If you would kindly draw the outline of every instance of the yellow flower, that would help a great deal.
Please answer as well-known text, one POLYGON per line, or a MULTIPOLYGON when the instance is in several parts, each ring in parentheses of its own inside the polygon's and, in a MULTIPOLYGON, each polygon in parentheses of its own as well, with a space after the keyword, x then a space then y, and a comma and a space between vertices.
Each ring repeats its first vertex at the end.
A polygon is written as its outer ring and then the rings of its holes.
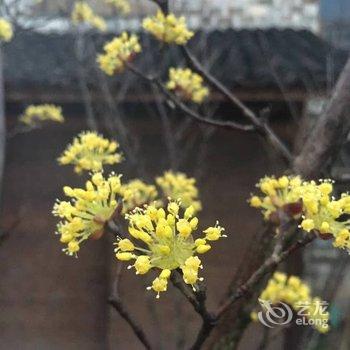
POLYGON ((251 312, 250 317, 252 321, 257 322, 258 320, 258 316, 257 312, 251 312))
POLYGON ((324 221, 324 223, 323 221, 320 227, 320 232, 323 233, 328 233, 330 229, 330 226, 328 222, 324 221))
POLYGON ((123 252, 129 252, 134 250, 135 248, 134 244, 128 239, 121 239, 118 243, 118 248, 123 252))
POLYGON ((258 208, 262 206, 262 202, 260 198, 258 196, 255 196, 251 197, 250 201, 250 205, 253 207, 258 208))
POLYGON ((319 185, 319 187, 320 191, 325 195, 329 195, 333 190, 333 186, 331 182, 324 182, 319 185))
POLYGON ((62 114, 62 108, 51 104, 44 104, 42 105, 31 105, 26 108, 24 112, 19 119, 24 124, 32 126, 36 126, 45 121, 51 121, 60 123, 64 123, 64 118, 62 114))
POLYGON ((105 20, 101 17, 95 14, 90 6, 84 1, 79 1, 75 3, 71 16, 73 23, 77 25, 81 23, 88 24, 97 29, 101 31, 106 31, 107 27, 105 20))
POLYGON ((129 181, 128 183, 122 185, 121 192, 123 199, 123 212, 125 213, 137 207, 142 207, 143 205, 152 203, 156 199, 157 195, 157 191, 155 185, 149 185, 138 179, 129 181))
POLYGON ((215 241, 221 238, 226 236, 221 234, 224 230, 224 228, 219 226, 219 225, 218 221, 214 227, 210 227, 205 230, 204 233, 206 233, 206 234, 205 238, 210 241, 215 241))
POLYGON ((134 257, 135 259, 135 255, 129 252, 120 252, 116 253, 116 258, 121 261, 129 261, 133 259, 134 257))
POLYGON ((302 221, 301 226, 305 231, 309 232, 315 228, 315 225, 313 220, 311 219, 306 219, 302 221))
MULTIPOLYGON (((172 270, 181 269, 185 283, 190 284, 194 289, 198 280, 201 280, 198 273, 201 267, 201 262, 196 253, 202 254, 208 251, 211 247, 206 243, 208 234, 200 239, 194 240, 193 235, 194 229, 190 222, 196 218, 191 216, 191 210, 187 211, 181 215, 178 203, 172 200, 166 210, 150 205, 143 208, 137 208, 129 214, 125 216, 129 223, 129 233, 134 240, 139 240, 141 244, 140 246, 132 242, 128 239, 123 239, 116 243, 117 246, 115 250, 117 259, 125 261, 135 259, 135 263, 130 266, 135 268, 137 274, 144 274, 154 267, 161 270, 160 275, 154 280, 152 285, 147 289, 152 289, 156 292, 158 298, 160 292, 166 291, 168 281, 172 270)), ((219 232, 223 231, 222 227, 219 232)))
POLYGON ((13 35, 13 30, 12 26, 10 22, 3 18, 0 18, 0 41, 8 42, 12 39, 13 35))
MULTIPOLYGON (((343 214, 350 214, 350 196, 346 193, 341 194, 340 199, 336 199, 332 194, 333 188, 333 181, 328 179, 316 181, 304 181, 298 176, 284 176, 280 178, 268 177, 262 178, 257 186, 263 194, 261 197, 257 196, 251 197, 250 202, 251 206, 261 208, 265 219, 270 219, 272 214, 281 210, 296 219, 302 218, 300 225, 302 229, 308 232, 313 231, 320 234, 321 238, 328 239, 331 234, 334 239, 333 246, 346 249, 350 251, 350 238, 347 233, 350 229, 350 220, 345 220, 341 218, 343 214)), ((276 218, 272 215, 272 219, 276 218)))
POLYGON ((118 152, 119 144, 114 141, 110 141, 95 132, 90 132, 88 131, 80 133, 77 137, 74 138, 73 143, 69 145, 63 153, 58 159, 58 162, 62 165, 72 164, 76 173, 80 173, 84 170, 90 170, 94 172, 101 171, 105 164, 111 165, 119 163, 122 159, 122 155, 118 152))
POLYGON ((278 183, 281 188, 286 188, 289 184, 289 178, 287 176, 283 176, 278 179, 278 183))
POLYGON ((124 70, 126 62, 132 61, 135 55, 141 52, 141 46, 139 42, 138 38, 135 34, 130 36, 124 31, 120 36, 115 38, 109 42, 106 43, 104 47, 104 53, 97 56, 97 61, 101 70, 105 72, 107 75, 111 76, 124 70))
MULTIPOLYGON (((319 332, 324 333, 329 330, 328 319, 329 321, 329 312, 322 312, 322 308, 319 307, 320 299, 316 297, 312 297, 309 286, 302 281, 298 276, 288 276, 284 273, 280 272, 275 272, 272 278, 268 281, 267 285, 260 295, 259 299, 265 300, 273 304, 277 304, 280 302, 286 303, 297 312, 303 307, 308 309, 303 311, 308 313, 308 319, 314 321, 311 323, 319 332)), ((257 322, 256 312, 252 312, 252 320, 257 322)))
POLYGON ((183 273, 183 278, 185 282, 185 283, 193 285, 198 281, 196 280, 203 280, 203 278, 199 278, 198 276, 198 272, 199 268, 202 268, 201 261, 197 256, 192 256, 188 258, 187 258, 184 264, 181 268, 181 269, 183 273))
POLYGON ((194 213, 200 211, 202 207, 201 203, 198 199, 198 190, 196 186, 196 180, 193 178, 189 178, 186 174, 178 172, 166 171, 161 177, 157 177, 156 180, 157 185, 161 188, 164 198, 170 198, 174 200, 179 200, 182 208, 187 208, 191 206, 194 213))
POLYGON ((106 3, 113 6, 118 10, 122 12, 124 14, 128 14, 131 10, 131 8, 129 2, 126 0, 105 0, 106 3))
MULTIPOLYGON (((111 174, 106 180, 101 173, 95 173, 89 181, 87 181, 85 189, 79 188, 64 187, 64 194, 72 199, 69 201, 63 201, 57 200, 53 209, 53 214, 62 219, 57 226, 57 232, 61 237, 61 242, 68 245, 62 250, 69 255, 76 254, 82 242, 90 238, 99 238, 103 232, 105 223, 112 217, 117 207, 117 197, 119 196, 121 185, 120 176, 111 174)), ((118 248, 124 252, 133 250, 132 243, 124 240, 118 248)), ((124 256, 125 261, 127 257, 125 253, 124 256)))
POLYGON ((143 255, 137 257, 134 265, 136 272, 136 274, 146 274, 152 267, 149 256, 143 255))
POLYGON ((174 14, 170 14, 165 16, 163 12, 158 11, 156 15, 157 16, 145 18, 143 22, 143 28, 150 33, 155 36, 158 40, 163 41, 170 44, 172 43, 180 45, 184 45, 191 39, 194 34, 193 32, 188 30, 184 16, 177 18, 174 14))
POLYGON ((152 286, 148 287, 147 286, 147 290, 151 290, 152 289, 157 293, 156 297, 157 299, 159 298, 159 294, 160 292, 164 292, 167 290, 168 282, 168 278, 164 278, 158 277, 152 282, 152 286))
POLYGON ((349 236, 350 238, 349 230, 347 229, 342 229, 337 235, 333 244, 335 247, 344 248, 348 246, 349 242, 349 236))
POLYGON ((209 92, 208 88, 203 86, 203 78, 199 75, 193 72, 189 69, 175 68, 170 68, 169 73, 169 80, 166 86, 168 89, 173 91, 181 97, 186 100, 190 100, 196 103, 202 103, 205 98, 209 96, 209 92))

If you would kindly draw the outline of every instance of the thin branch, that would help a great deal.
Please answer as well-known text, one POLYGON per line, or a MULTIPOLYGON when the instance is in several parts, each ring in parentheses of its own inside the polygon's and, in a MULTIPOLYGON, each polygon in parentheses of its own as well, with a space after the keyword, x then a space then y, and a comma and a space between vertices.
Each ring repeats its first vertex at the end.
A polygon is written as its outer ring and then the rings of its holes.
POLYGON ((146 335, 139 324, 134 320, 124 305, 120 297, 119 292, 119 284, 121 276, 121 270, 122 266, 120 263, 118 266, 113 289, 113 293, 109 299, 109 303, 120 315, 129 325, 132 329, 134 333, 147 350, 148 349, 151 350, 152 348, 148 340, 146 335))
POLYGON ((165 107, 161 100, 161 96, 159 94, 159 89, 152 85, 153 90, 155 98, 156 107, 161 118, 163 130, 164 130, 164 140, 169 156, 170 169, 171 167, 174 171, 178 170, 178 156, 176 150, 176 142, 174 133, 172 129, 170 119, 168 115, 165 107))
POLYGON ((208 311, 206 307, 206 289, 204 284, 200 284, 198 292, 194 293, 192 291, 188 286, 184 284, 181 276, 179 272, 175 271, 171 276, 171 280, 174 286, 180 290, 180 291, 192 305, 195 311, 201 316, 202 320, 202 325, 199 333, 197 337, 201 339, 206 338, 206 334, 209 334, 211 329, 215 326, 216 322, 216 316, 208 311))
POLYGON ((5 107, 5 88, 3 70, 4 69, 3 60, 2 47, 0 43, 0 207, 2 206, 3 194, 4 168, 5 170, 6 147, 6 128, 5 107))
POLYGON ((158 5, 160 9, 161 9, 164 14, 168 14, 169 12, 169 7, 168 0, 150 0, 153 2, 157 5, 158 5))
POLYGON ((179 272, 175 270, 171 275, 171 281, 174 286, 181 292, 192 305, 196 312, 199 308, 199 304, 193 292, 188 285, 185 285, 179 272))
POLYGON ((228 297, 226 301, 221 305, 211 321, 212 322, 206 322, 204 321, 193 346, 192 345, 191 350, 199 350, 209 336, 216 324, 230 307, 238 300, 245 296, 249 295, 249 294, 257 284, 261 281, 263 277, 293 253, 309 244, 316 238, 316 234, 308 234, 307 236, 291 245, 285 250, 276 255, 276 250, 275 248, 272 254, 251 276, 245 283, 238 287, 236 291, 228 297))
MULTIPOLYGON (((191 52, 187 46, 185 45, 180 46, 185 57, 192 68, 195 71, 203 77, 207 83, 226 97, 230 102, 241 110, 244 116, 246 116, 252 125, 248 126, 250 130, 255 130, 266 138, 289 164, 293 162, 293 155, 284 143, 272 129, 266 121, 260 118, 237 97, 226 88, 223 84, 207 71, 204 67, 191 52)), ((159 80, 152 78, 149 81, 154 83, 160 87, 163 93, 183 111, 190 116, 200 122, 207 123, 213 125, 248 131, 248 130, 242 129, 242 124, 230 121, 231 122, 221 122, 215 121, 215 124, 212 124, 212 120, 202 116, 190 109, 175 97, 171 94, 168 91, 159 80)), ((169 0, 151 0, 160 7, 160 8, 164 13, 168 13, 169 9, 169 0)), ((145 75, 141 72, 136 73, 145 79, 145 75)))
POLYGON ((21 125, 19 122, 17 125, 12 128, 14 129, 12 129, 7 132, 6 139, 9 140, 20 134, 26 133, 38 128, 41 126, 33 126, 21 125))
POLYGON ((217 315, 219 319, 233 303, 237 300, 249 293, 252 288, 260 281, 263 276, 287 258, 293 253, 299 249, 304 247, 310 243, 316 238, 316 234, 307 234, 303 239, 299 240, 290 246, 279 254, 275 254, 275 252, 263 263, 259 269, 254 272, 247 282, 240 286, 234 294, 230 296, 226 302, 219 308, 217 315))
POLYGON ((186 114, 201 123, 207 124, 212 126, 221 127, 229 129, 233 129, 243 131, 251 131, 255 130, 255 127, 238 123, 231 121, 226 121, 216 120, 203 116, 194 110, 189 107, 184 103, 175 95, 171 93, 161 81, 157 78, 153 76, 149 76, 145 74, 129 63, 125 63, 129 70, 138 76, 159 88, 163 95, 169 99, 172 103, 186 114))
POLYGON ((267 348, 269 341, 269 334, 270 328, 266 327, 263 327, 263 335, 260 343, 258 347, 258 350, 265 350, 267 348))
POLYGON ((255 127, 257 131, 268 139, 269 141, 280 153, 289 163, 293 160, 293 156, 287 147, 271 128, 268 123, 267 123, 262 120, 249 108, 237 97, 232 93, 218 80, 206 70, 203 66, 191 52, 187 46, 181 46, 182 51, 184 55, 188 61, 192 69, 202 76, 208 84, 214 88, 226 97, 231 103, 239 108, 243 114, 255 127))
POLYGON ((319 117, 318 122, 313 129, 300 153, 295 159, 293 167, 295 172, 301 174, 306 178, 310 178, 318 176, 320 172, 325 168, 336 154, 339 147, 350 129, 350 118, 349 114, 350 106, 350 57, 345 67, 337 82, 334 92, 323 114, 319 117))
POLYGON ((206 288, 204 284, 200 284, 198 291, 194 292, 192 290, 188 285, 184 284, 181 274, 177 271, 174 271, 171 276, 171 280, 173 284, 176 288, 180 290, 180 291, 192 305, 195 311, 201 316, 203 320, 210 322, 215 322, 215 316, 208 311, 206 307, 206 288))
POLYGON ((0 245, 9 237, 11 232, 16 228, 18 227, 21 222, 21 215, 19 215, 11 224, 8 228, 1 230, 0 231, 0 245))
POLYGON ((87 126, 92 130, 97 130, 97 122, 94 113, 90 91, 88 85, 85 69, 84 70, 85 65, 83 61, 84 55, 86 54, 84 51, 84 38, 83 33, 78 30, 76 34, 75 52, 76 58, 78 62, 78 81, 84 104, 87 120, 87 126))

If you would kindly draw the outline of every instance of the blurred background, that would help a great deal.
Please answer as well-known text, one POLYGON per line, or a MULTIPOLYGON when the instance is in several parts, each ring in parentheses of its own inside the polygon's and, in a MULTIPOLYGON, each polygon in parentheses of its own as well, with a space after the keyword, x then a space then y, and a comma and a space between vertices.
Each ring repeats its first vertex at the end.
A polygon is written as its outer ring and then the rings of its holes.
MULTIPOLYGON (((121 145, 126 161, 115 169, 126 179, 140 177, 149 182, 168 169, 182 171, 197 179, 203 207, 200 217, 203 228, 218 219, 227 228, 228 240, 219 242, 205 258, 204 276, 208 285, 210 307, 214 308, 243 260, 245 251, 254 244, 254 235, 261 227, 261 217, 246 201, 259 178, 267 174, 281 174, 285 166, 270 147, 256 135, 201 125, 183 115, 156 91, 127 72, 109 79, 96 66, 96 56, 106 41, 123 30, 141 32, 142 17, 155 12, 156 7, 149 1, 130 1, 133 10, 127 16, 114 12, 99 1, 88 2, 107 19, 108 31, 105 35, 72 27, 69 18, 74 1, 68 0, 44 0, 37 3, 27 0, 1 0, 15 20, 15 36, 11 42, 2 46, 6 120, 8 132, 2 202, 0 261, 0 349, 143 349, 123 320, 107 304, 116 263, 110 237, 86 244, 76 259, 64 255, 55 232, 55 220, 50 213, 56 198, 61 197, 63 185, 81 185, 87 178, 74 175, 69 167, 60 167, 56 160, 67 144, 82 130, 95 129, 107 136, 115 138, 121 145), (61 125, 50 125, 25 133, 13 133, 18 117, 29 104, 52 103, 62 106, 66 122, 61 125)), ((347 59, 350 46, 350 2, 346 0, 191 0, 173 0, 171 6, 175 13, 186 15, 190 27, 197 31, 190 46, 204 65, 245 103, 262 116, 268 114, 272 127, 297 153, 322 110, 347 59)), ((332 299, 333 330, 326 336, 319 336, 313 331, 303 333, 296 346, 289 342, 289 347, 304 349, 348 349, 350 326, 348 297, 350 289, 350 280, 346 273, 345 252, 335 252, 327 242, 318 242, 299 260, 290 263, 313 287, 314 294, 332 299)), ((172 288, 158 301, 144 289, 150 282, 127 272, 122 277, 121 293, 125 302, 153 340, 156 349, 186 349, 192 342, 201 320, 184 301, 182 295, 172 288)), ((168 66, 186 64, 176 46, 164 51, 152 38, 141 33, 143 52, 134 63, 145 72, 160 72, 165 79, 168 66)), ((244 121, 241 112, 228 105, 222 97, 214 93, 201 109, 221 119, 244 121)), ((345 143, 331 172, 342 184, 340 189, 349 188, 349 146, 345 143)), ((261 326, 253 325, 241 343, 241 349, 258 349, 261 326)), ((269 346, 274 349, 289 348, 281 334, 269 346)))

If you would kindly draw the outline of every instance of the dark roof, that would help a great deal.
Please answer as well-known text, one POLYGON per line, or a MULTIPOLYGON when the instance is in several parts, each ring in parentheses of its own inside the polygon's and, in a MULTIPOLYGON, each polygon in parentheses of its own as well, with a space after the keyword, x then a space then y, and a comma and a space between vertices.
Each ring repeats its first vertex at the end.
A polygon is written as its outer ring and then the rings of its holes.
MULTIPOLYGON (((237 30, 230 29, 224 31, 198 32, 190 45, 200 60, 206 63, 212 73, 230 88, 254 89, 258 88, 286 89, 301 88, 310 91, 326 88, 338 76, 347 58, 347 52, 334 48, 308 30, 277 29, 237 30)), ((78 75, 77 49, 79 45, 74 34, 42 34, 25 32, 17 35, 13 41, 4 47, 5 59, 5 81, 9 89, 51 88, 64 89, 77 87, 78 75)), ((166 49, 148 36, 142 35, 141 40, 145 51, 136 58, 135 62, 144 72, 150 72, 160 68, 165 77, 168 67, 180 61, 184 64, 179 48, 175 46, 166 49)), ((80 59, 83 63, 91 84, 95 82, 99 74, 95 62, 96 52, 100 51, 104 42, 110 39, 111 35, 86 34, 87 43, 82 50, 80 59)), ((138 92, 145 88, 138 80, 134 80, 129 91, 138 92)), ((110 79, 116 87, 125 79, 125 74, 110 79)))

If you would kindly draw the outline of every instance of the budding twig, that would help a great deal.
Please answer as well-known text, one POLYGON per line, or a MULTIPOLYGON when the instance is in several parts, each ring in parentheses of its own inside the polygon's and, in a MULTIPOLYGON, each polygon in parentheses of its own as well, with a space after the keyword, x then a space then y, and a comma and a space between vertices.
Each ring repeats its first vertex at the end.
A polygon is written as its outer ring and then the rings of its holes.
POLYGON ((151 0, 154 2, 159 6, 164 14, 168 14, 169 12, 169 5, 168 0, 151 0))
POLYGON ((117 271, 114 283, 113 292, 109 299, 109 303, 120 315, 129 325, 132 329, 136 336, 144 346, 147 349, 151 350, 152 348, 148 340, 146 335, 139 324, 134 320, 124 305, 124 304, 120 297, 119 292, 119 284, 121 276, 121 272, 122 264, 118 264, 117 271))
MULTIPOLYGON (((181 48, 184 55, 192 69, 202 76, 208 84, 228 99, 232 104, 240 109, 243 114, 249 121, 252 125, 245 125, 231 121, 218 121, 206 118, 194 111, 178 100, 176 96, 172 95, 158 79, 147 77, 141 72, 133 72, 152 82, 160 88, 161 92, 175 104, 179 108, 188 115, 200 122, 210 124, 215 126, 219 126, 246 131, 254 130, 266 138, 288 163, 291 164, 294 158, 291 152, 270 126, 266 118, 259 118, 255 112, 249 108, 236 96, 231 92, 217 79, 207 71, 204 67, 192 53, 186 45, 182 45, 181 48)), ((169 0, 150 0, 158 5, 161 10, 167 15, 169 11, 169 0)))
POLYGON ((203 66, 192 53, 186 45, 182 46, 181 47, 184 55, 190 65, 192 69, 202 76, 208 84, 214 88, 227 98, 231 103, 240 109, 243 114, 255 127, 256 131, 266 137, 269 142, 274 146, 288 163, 292 162, 293 158, 291 153, 283 142, 276 134, 271 128, 267 122, 266 118, 260 118, 237 97, 231 92, 218 80, 206 70, 203 66))
POLYGON ((189 107, 184 103, 175 95, 169 91, 166 87, 157 77, 151 76, 145 74, 129 63, 126 62, 125 64, 128 69, 136 75, 147 81, 151 84, 157 87, 164 96, 169 100, 178 108, 187 115, 191 117, 197 121, 208 125, 243 131, 251 131, 255 130, 255 127, 231 121, 225 121, 212 119, 202 115, 196 111, 189 107))
POLYGON ((316 237, 315 233, 310 233, 302 239, 289 246, 288 248, 276 254, 276 248, 270 257, 266 259, 264 263, 257 269, 245 283, 238 287, 236 291, 230 295, 227 299, 219 308, 210 322, 204 320, 195 342, 191 348, 191 350, 198 350, 209 336, 216 324, 230 307, 238 300, 245 296, 247 296, 262 279, 265 275, 271 271, 294 252, 304 247, 313 241, 316 237))
POLYGON ((171 280, 173 284, 186 298, 192 305, 195 311, 201 316, 203 320, 206 320, 211 323, 215 321, 213 315, 207 310, 206 305, 206 288, 204 284, 199 285, 198 290, 199 291, 193 292, 189 286, 184 284, 181 274, 177 271, 174 271, 171 276, 171 280))

